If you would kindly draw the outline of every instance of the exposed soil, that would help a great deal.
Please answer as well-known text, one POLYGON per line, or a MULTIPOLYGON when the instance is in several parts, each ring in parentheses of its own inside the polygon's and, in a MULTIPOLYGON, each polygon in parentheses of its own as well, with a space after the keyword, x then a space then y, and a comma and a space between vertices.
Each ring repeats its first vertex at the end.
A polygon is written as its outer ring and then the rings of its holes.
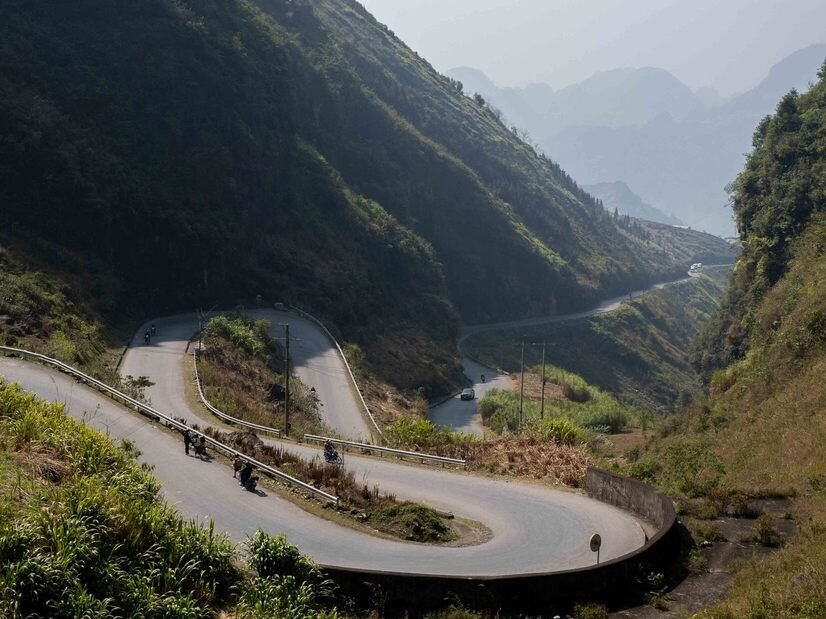
MULTIPOLYGON (((740 518, 726 517, 705 522, 721 532, 727 541, 710 541, 697 539, 699 553, 707 563, 707 569, 701 573, 691 574, 665 595, 669 609, 660 610, 648 605, 617 611, 609 615, 614 618, 659 619, 670 617, 683 617, 700 610, 722 599, 726 594, 733 579, 737 560, 756 554, 760 555, 772 552, 775 548, 761 545, 748 539, 752 534, 755 524, 755 518, 740 518)), ((793 502, 788 499, 757 499, 749 502, 750 511, 757 513, 765 512, 772 516, 774 526, 781 543, 795 532, 796 522, 786 516, 793 510, 793 502)))

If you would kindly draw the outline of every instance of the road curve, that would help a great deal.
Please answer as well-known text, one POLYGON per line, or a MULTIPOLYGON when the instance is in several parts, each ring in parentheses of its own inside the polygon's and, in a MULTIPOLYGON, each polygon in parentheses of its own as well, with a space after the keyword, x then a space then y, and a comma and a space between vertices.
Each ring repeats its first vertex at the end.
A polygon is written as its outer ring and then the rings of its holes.
MULTIPOLYGON (((214 519, 216 526, 238 540, 260 528, 271 533, 283 532, 306 553, 322 565, 408 573, 483 576, 525 574, 588 566, 595 560, 587 545, 588 536, 598 530, 604 539, 602 558, 614 558, 642 546, 645 540, 640 523, 625 512, 575 493, 553 490, 538 484, 516 483, 374 459, 347 455, 347 466, 404 499, 419 500, 461 516, 483 522, 494 535, 490 541, 474 546, 456 548, 407 543, 371 536, 310 515, 277 495, 259 496, 241 491, 225 465, 184 456, 182 442, 151 422, 56 371, 15 359, 0 358, 0 375, 47 400, 65 402, 68 413, 116 439, 130 439, 142 452, 141 460, 151 464, 168 500, 189 517, 214 519)), ((162 345, 154 348, 158 361, 171 355, 162 345)), ((315 449, 284 443, 288 447, 312 455, 315 449)), ((158 387, 170 377, 151 374, 158 387)), ((166 413, 172 412, 160 401, 152 404, 166 413)), ((175 389, 155 389, 156 398, 175 389)))
MULTIPOLYGON (((489 331, 515 329, 581 319, 616 310, 630 297, 635 298, 666 287, 688 281, 699 275, 691 272, 687 277, 653 285, 647 288, 607 300, 592 309, 570 314, 538 317, 494 323, 465 326, 460 333, 458 348, 460 352, 465 376, 472 381, 476 396, 476 401, 461 401, 458 394, 451 398, 431 408, 427 415, 429 420, 438 425, 447 426, 453 430, 480 436, 484 435, 485 429, 478 411, 478 402, 491 388, 510 389, 513 383, 510 378, 469 358, 465 353, 463 346, 466 339, 473 335, 489 331), (487 382, 481 383, 481 377, 484 373, 487 382)), ((706 265, 705 269, 728 267, 732 265, 726 264, 706 265)))
MULTIPOLYGON (((355 396, 349 374, 335 347, 323 331, 310 321, 292 312, 261 309, 245 312, 251 317, 271 321, 270 335, 283 341, 284 333, 281 323, 289 323, 291 342, 290 353, 293 372, 307 387, 314 387, 320 402, 319 410, 323 423, 340 436, 356 440, 368 440, 370 433, 362 406, 355 396)), ((151 403, 168 412, 181 411, 175 415, 214 424, 215 420, 205 410, 190 410, 184 388, 184 380, 190 380, 182 372, 182 358, 188 347, 188 342, 199 326, 198 318, 193 314, 153 320, 158 332, 149 345, 143 344, 143 334, 150 324, 143 325, 136 334, 127 350, 120 367, 121 376, 148 376, 155 384, 144 391, 151 403)))

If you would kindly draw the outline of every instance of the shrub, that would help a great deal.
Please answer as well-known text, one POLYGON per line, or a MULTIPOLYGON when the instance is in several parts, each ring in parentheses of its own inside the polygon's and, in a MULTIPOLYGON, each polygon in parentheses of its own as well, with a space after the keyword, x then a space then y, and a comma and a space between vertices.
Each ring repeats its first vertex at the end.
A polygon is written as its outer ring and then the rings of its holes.
POLYGON ((593 429, 602 428, 607 429, 609 433, 615 434, 621 432, 628 424, 628 414, 620 410, 608 410, 591 413, 585 416, 583 425, 588 429, 593 429))
POLYGON ((773 524, 773 520, 770 514, 762 513, 756 520, 750 539, 764 546, 772 547, 779 545, 779 538, 773 524))
POLYGON ((260 357, 266 355, 269 343, 268 331, 270 326, 270 322, 262 320, 256 321, 237 314, 230 316, 220 315, 211 319, 207 326, 208 334, 224 338, 251 355, 260 357))
POLYGON ((331 619, 339 616, 335 610, 322 610, 319 602, 332 596, 332 582, 323 578, 323 574, 311 560, 300 553, 297 547, 288 543, 284 535, 271 536, 260 530, 247 540, 248 561, 258 574, 250 586, 245 588, 238 602, 237 615, 240 619, 266 619, 270 617, 279 617, 300 619, 311 616, 331 619))
POLYGON ((628 473, 631 477, 647 483, 653 483, 656 479, 657 475, 661 469, 660 465, 658 463, 651 461, 643 460, 635 463, 629 468, 628 473))
POLYGON ((567 445, 574 445, 584 443, 586 440, 585 434, 583 430, 567 419, 561 418, 543 420, 537 427, 537 431, 543 440, 551 440, 560 444, 567 445))
POLYGON ((686 566, 690 573, 695 574, 704 573, 708 571, 708 560, 696 549, 692 549, 688 556, 686 566))
POLYGON ((391 445, 414 446, 418 445, 422 446, 448 443, 467 438, 456 434, 444 427, 438 426, 425 419, 401 419, 386 426, 384 433, 385 438, 391 445))
POLYGON ((581 403, 587 402, 592 398, 587 386, 581 385, 573 385, 569 383, 562 383, 561 388, 563 395, 568 399, 574 402, 581 403))
POLYGON ((668 445, 663 458, 664 462, 663 472, 666 479, 680 492, 692 497, 704 496, 717 486, 724 472, 724 468, 721 460, 697 439, 676 441, 668 445))
POLYGON ((250 566, 258 572, 259 576, 266 578, 278 576, 283 577, 292 576, 300 586, 305 583, 314 583, 320 580, 320 571, 310 559, 301 554, 297 547, 288 543, 284 534, 273 537, 259 530, 246 541, 250 566))
POLYGON ((573 612, 573 617, 576 619, 608 619, 609 615, 607 608, 603 604, 590 603, 585 604, 579 604, 574 607, 573 612))
POLYGON ((304 619, 311 616, 320 619, 335 619, 339 616, 336 610, 321 610, 318 605, 318 593, 315 587, 309 583, 299 583, 294 576, 262 578, 254 579, 251 585, 245 588, 240 596, 236 610, 236 618, 241 619, 268 619, 276 617, 280 619, 304 619))

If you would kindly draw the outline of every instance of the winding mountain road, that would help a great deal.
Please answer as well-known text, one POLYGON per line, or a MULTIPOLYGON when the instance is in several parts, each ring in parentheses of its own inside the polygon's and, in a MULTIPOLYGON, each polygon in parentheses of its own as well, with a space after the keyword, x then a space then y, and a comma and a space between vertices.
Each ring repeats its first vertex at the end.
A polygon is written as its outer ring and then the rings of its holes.
MULTIPOLYGON (((241 490, 225 465, 184 455, 182 442, 150 421, 126 409, 58 371, 14 359, 0 357, 0 375, 47 400, 64 402, 68 413, 116 439, 129 439, 142 451, 141 460, 151 464, 167 498, 187 517, 210 517, 236 541, 260 528, 272 533, 286 532, 288 538, 321 565, 408 573, 477 576, 528 574, 588 566, 595 561, 586 541, 597 530, 605 540, 601 556, 607 560, 641 547, 646 540, 641 522, 628 513, 572 492, 555 490, 543 485, 508 481, 348 454, 345 462, 358 476, 403 499, 418 501, 484 524, 493 536, 483 543, 464 547, 446 547, 402 542, 370 535, 312 515, 279 495, 258 496, 241 490)), ((186 375, 184 362, 188 342, 198 327, 197 317, 185 315, 156 320, 157 335, 149 346, 136 337, 120 365, 122 375, 147 376, 154 384, 146 390, 152 406, 170 415, 187 418, 192 422, 220 426, 203 408, 190 406, 185 389, 186 375)), ((288 322, 301 346, 295 347, 294 369, 308 385, 317 386, 329 423, 344 409, 351 418, 340 427, 368 428, 365 421, 352 418, 353 410, 361 414, 354 391, 342 382, 347 372, 333 345, 314 324, 293 314, 261 312, 255 315, 277 322, 288 322)), ((311 446, 268 440, 310 458, 320 452, 311 446)))
MULTIPOLYGON (((321 565, 410 573, 479 576, 523 574, 569 569, 593 564, 594 558, 587 545, 588 535, 598 530, 604 538, 603 559, 614 558, 643 545, 645 539, 641 523, 625 512, 575 493, 554 490, 539 484, 518 483, 370 458, 347 455, 347 466, 353 468, 359 478, 364 477, 404 499, 424 501, 437 508, 485 523, 494 536, 489 541, 471 547, 444 547, 402 542, 372 536, 308 514, 295 504, 277 495, 259 496, 241 490, 225 465, 184 456, 182 442, 146 419, 123 408, 93 390, 56 371, 15 359, 0 358, 0 375, 47 400, 64 402, 68 413, 116 439, 129 439, 142 451, 141 460, 151 464, 167 498, 187 517, 214 519, 216 526, 238 541, 259 528, 272 533, 282 532, 321 565)), ((150 369, 155 384, 153 406, 167 413, 201 419, 200 411, 170 409, 171 401, 180 405, 186 399, 173 388, 160 388, 160 384, 183 384, 182 355, 170 352, 170 346, 143 346, 159 364, 138 365, 133 359, 125 367, 150 369), (177 371, 165 362, 172 357, 178 358, 177 371), (158 367, 169 374, 157 374, 158 367)), ((168 321, 156 321, 160 335, 168 326, 186 324, 179 316, 168 321)), ((307 455, 319 454, 312 447, 283 443, 285 447, 307 455)))
MULTIPOLYGON (((540 317, 495 323, 465 326, 462 330, 458 342, 458 348, 462 356, 464 374, 473 384, 477 400, 462 401, 458 394, 447 400, 431 408, 428 412, 428 418, 435 424, 449 427, 453 430, 483 437, 485 431, 478 409, 478 402, 490 389, 510 389, 513 383, 511 378, 483 365, 468 357, 464 350, 463 344, 470 336, 485 332, 524 328, 580 319, 617 310, 630 295, 623 295, 603 302, 589 310, 570 314, 540 317), (485 382, 480 381, 483 374, 486 378, 485 382)), ((700 275, 693 272, 686 277, 671 281, 653 285, 647 288, 629 293, 634 298, 673 285, 685 282, 700 275)), ((729 263, 728 264, 708 265, 704 269, 730 267, 729 263)))
MULTIPOLYGON (((0 376, 45 399, 65 403, 67 413, 116 439, 130 440, 142 451, 141 460, 151 464, 168 500, 188 517, 213 519, 217 527, 239 541, 259 528, 272 533, 283 533, 321 565, 414 574, 436 574, 469 577, 519 575, 571 569, 591 565, 595 559, 587 544, 590 534, 600 532, 603 542, 601 557, 607 561, 641 547, 646 539, 642 523, 630 514, 576 493, 556 490, 539 483, 514 482, 348 454, 345 463, 360 478, 406 500, 419 501, 485 525, 493 536, 485 542, 460 548, 401 542, 364 533, 309 514, 291 501, 273 493, 260 496, 242 491, 223 464, 184 455, 182 441, 153 423, 57 371, 12 358, 0 357, 0 376)), ((370 430, 346 369, 334 345, 317 325, 295 314, 257 309, 252 315, 272 321, 275 336, 281 323, 289 323, 295 340, 292 347, 294 372, 309 386, 314 386, 322 402, 323 420, 342 435, 365 439, 370 430)), ((142 343, 143 326, 125 354, 120 370, 122 375, 147 376, 154 384, 145 391, 153 407, 167 414, 218 427, 222 425, 199 406, 191 406, 186 391, 187 374, 184 361, 190 339, 199 326, 194 314, 154 320, 158 333, 149 346, 142 343)), ((495 328, 528 326, 584 317, 616 308, 624 296, 583 313, 465 328, 460 342, 473 333, 495 328)), ((489 373, 490 381, 476 386, 480 394, 509 380, 465 358, 465 372, 471 377, 489 373)), ((306 457, 319 456, 318 448, 265 438, 306 457)), ((466 417, 465 424, 472 427, 475 401, 470 412, 442 413, 450 408, 434 409, 434 415, 466 417)))
MULTIPOLYGON (((324 423, 338 434, 356 440, 369 440, 370 433, 362 406, 354 394, 349 374, 335 347, 323 331, 311 321, 293 312, 260 309, 245 312, 252 318, 268 320, 271 324, 269 336, 284 339, 282 324, 290 324, 291 347, 290 351, 292 371, 309 387, 314 387, 320 402, 319 412, 324 423)), ((183 358, 189 348, 189 341, 199 328, 198 316, 192 314, 154 320, 142 326, 133 338, 120 366, 121 376, 147 376, 154 384, 143 391, 150 402, 165 412, 174 412, 178 416, 197 420, 201 424, 215 424, 215 420, 207 411, 200 409, 192 410, 186 397, 183 381, 191 379, 183 374, 183 358), (149 345, 144 345, 142 335, 151 323, 156 325, 157 333, 149 345)))

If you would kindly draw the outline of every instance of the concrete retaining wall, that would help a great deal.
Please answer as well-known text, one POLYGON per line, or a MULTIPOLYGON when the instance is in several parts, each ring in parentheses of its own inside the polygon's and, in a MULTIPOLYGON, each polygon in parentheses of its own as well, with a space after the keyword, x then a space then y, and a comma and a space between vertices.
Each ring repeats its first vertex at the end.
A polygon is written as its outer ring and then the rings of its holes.
POLYGON ((593 600, 614 602, 637 600, 641 584, 651 572, 664 572, 677 556, 678 541, 675 529, 676 516, 672 502, 653 488, 640 482, 595 469, 589 469, 586 479, 586 490, 593 498, 634 513, 656 527, 656 533, 639 549, 622 557, 592 567, 557 572, 511 576, 487 577, 463 577, 380 572, 325 567, 327 574, 336 581, 343 592, 365 606, 383 605, 388 616, 408 614, 413 617, 425 611, 458 602, 472 608, 490 609, 511 613, 553 614, 567 608, 572 602, 593 600))

